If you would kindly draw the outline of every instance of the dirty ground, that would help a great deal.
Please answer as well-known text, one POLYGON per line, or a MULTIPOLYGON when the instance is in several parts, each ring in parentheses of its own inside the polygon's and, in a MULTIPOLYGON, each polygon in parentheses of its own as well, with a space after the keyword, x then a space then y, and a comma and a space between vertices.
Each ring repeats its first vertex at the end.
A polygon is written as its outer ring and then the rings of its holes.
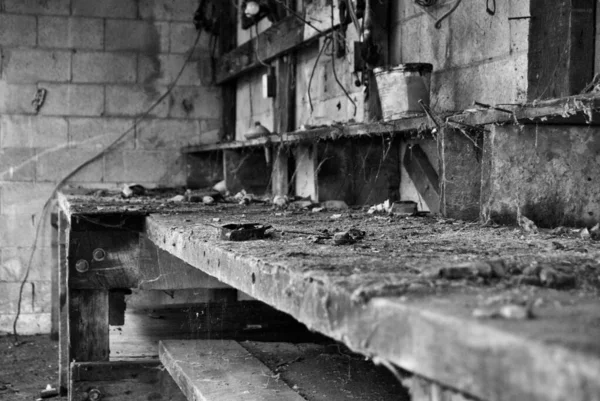
MULTIPOLYGON (((50 383, 54 388, 58 380, 58 342, 50 339, 48 335, 30 336, 19 337, 19 339, 23 344, 17 347, 14 346, 14 337, 3 335, 0 339, 0 400, 12 401, 35 400, 40 397, 40 392, 50 383)), ((68 397, 55 397, 50 400, 66 401, 68 397)))

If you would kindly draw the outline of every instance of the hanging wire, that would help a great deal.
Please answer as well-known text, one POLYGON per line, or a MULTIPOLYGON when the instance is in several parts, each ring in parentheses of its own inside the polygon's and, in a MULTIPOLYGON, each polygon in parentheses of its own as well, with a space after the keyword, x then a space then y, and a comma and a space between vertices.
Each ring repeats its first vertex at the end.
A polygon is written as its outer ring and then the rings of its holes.
MULTIPOLYGON (((351 97, 346 89, 341 82, 337 74, 336 67, 335 58, 336 58, 334 49, 335 49, 337 45, 337 41, 335 35, 336 34, 332 34, 333 42, 333 48, 331 53, 332 67, 334 77, 338 85, 343 91, 345 95, 354 106, 354 111, 353 116, 356 116, 357 110, 357 106, 355 101, 351 97)), ((331 20, 332 28, 334 25, 334 6, 332 0, 331 5, 331 20)))

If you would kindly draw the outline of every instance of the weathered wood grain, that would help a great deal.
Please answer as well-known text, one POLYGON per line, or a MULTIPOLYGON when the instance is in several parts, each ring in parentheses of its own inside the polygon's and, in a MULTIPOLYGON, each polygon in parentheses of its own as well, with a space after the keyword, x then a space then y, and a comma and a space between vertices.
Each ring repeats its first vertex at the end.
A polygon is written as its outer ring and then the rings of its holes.
MULTIPOLYGON (((403 250, 392 256, 383 252, 373 253, 328 245, 318 246, 296 238, 279 241, 252 241, 236 244, 215 239, 212 228, 201 230, 197 223, 211 216, 199 217, 196 224, 175 216, 149 216, 145 231, 151 241, 166 239, 164 249, 229 284, 293 316, 312 329, 339 340, 358 352, 391 362, 407 370, 479 398, 489 400, 600 400, 600 324, 600 309, 597 297, 581 295, 575 304, 568 304, 569 294, 540 289, 535 296, 545 299, 549 306, 536 311, 537 318, 529 321, 478 320, 472 317, 472 311, 483 297, 503 294, 503 290, 465 287, 440 287, 432 291, 422 285, 422 276, 407 272, 408 267, 423 271, 440 265, 460 263, 461 259, 448 254, 432 255, 410 253, 415 244, 395 243, 403 250), (360 295, 386 282, 389 289, 360 302, 360 295)), ((517 249, 542 257, 541 248, 528 251, 528 244, 496 235, 494 229, 478 229, 477 234, 469 236, 471 242, 498 243, 509 256, 517 249)), ((362 223, 361 229, 388 236, 403 229, 395 226, 387 228, 377 224, 369 225, 362 223)), ((444 242, 462 247, 467 232, 463 229, 458 233, 444 235, 444 242)), ((289 220, 271 217, 267 220, 279 230, 294 229, 289 220)), ((325 225, 312 218, 311 230, 319 230, 325 225)), ((482 256, 468 252, 468 260, 482 256)), ((431 241, 430 234, 421 241, 431 241)))
POLYGON ((59 321, 59 375, 58 380, 61 393, 66 393, 69 385, 69 375, 70 371, 69 366, 70 362, 69 357, 69 309, 67 284, 68 282, 68 266, 67 255, 69 232, 69 226, 68 221, 63 210, 59 210, 58 215, 58 289, 59 321))
POLYGON ((108 361, 109 357, 109 313, 108 290, 84 290, 70 289, 69 294, 69 338, 70 352, 69 361, 75 360, 79 362, 96 361, 108 361))
POLYGON ((273 373, 263 364, 235 341, 219 340, 173 340, 160 342, 159 347, 160 360, 180 387, 189 400, 224 401, 235 400, 291 401, 300 401, 304 399, 281 381, 272 378, 273 373))
POLYGON ((146 238, 135 232, 121 231, 98 231, 94 232, 71 232, 69 288, 88 289, 109 289, 138 288, 148 290, 155 290, 162 289, 169 290, 199 288, 231 288, 203 272, 202 272, 159 248, 146 238), (87 272, 80 273, 74 268, 78 260, 84 260, 88 262, 90 267, 87 272), (93 250, 104 249, 106 256, 104 260, 99 261, 93 259, 93 250))

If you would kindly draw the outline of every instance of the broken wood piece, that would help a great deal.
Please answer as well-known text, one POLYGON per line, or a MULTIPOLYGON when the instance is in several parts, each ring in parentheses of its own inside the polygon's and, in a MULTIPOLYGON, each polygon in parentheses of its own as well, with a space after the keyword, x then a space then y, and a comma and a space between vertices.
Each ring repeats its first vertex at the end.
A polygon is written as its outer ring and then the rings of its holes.
POLYGON ((305 400, 300 395, 292 390, 282 381, 266 366, 252 355, 237 342, 229 340, 169 340, 159 342, 159 354, 160 360, 189 400, 224 401, 234 400, 299 401, 305 400))

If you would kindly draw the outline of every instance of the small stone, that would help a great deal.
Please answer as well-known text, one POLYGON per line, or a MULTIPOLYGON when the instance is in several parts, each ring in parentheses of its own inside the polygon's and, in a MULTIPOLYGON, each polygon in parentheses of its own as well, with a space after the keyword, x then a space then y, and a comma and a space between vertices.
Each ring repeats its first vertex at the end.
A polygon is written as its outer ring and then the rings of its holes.
POLYGON ((289 202, 288 197, 286 196, 278 195, 273 198, 272 202, 274 207, 280 209, 286 208, 288 206, 289 202))
POLYGON ((534 233, 538 232, 538 229, 534 222, 528 218, 524 216, 520 215, 518 218, 518 223, 519 225, 525 232, 530 233, 534 233))
POLYGON ((202 198, 202 202, 207 205, 210 205, 215 203, 215 201, 213 197, 209 196, 205 196, 202 198))
POLYGON ((328 210, 345 210, 349 209, 349 207, 346 202, 338 200, 329 200, 331 201, 326 201, 321 203, 320 206, 328 210))
POLYGON ((600 223, 598 224, 597 224, 593 227, 590 230, 590 234, 592 239, 595 240, 600 240, 600 223))
POLYGON ((585 240, 590 239, 591 237, 590 231, 586 228, 583 228, 579 233, 580 238, 584 239, 585 240))
POLYGON ((530 310, 527 308, 519 305, 509 304, 510 305, 505 305, 500 308, 499 313, 500 317, 511 320, 524 320, 532 318, 533 316, 530 310))
POLYGON ((334 214, 330 216, 331 221, 332 220, 336 220, 342 218, 342 214, 334 214))
POLYGON ((175 202, 173 203, 183 202, 185 198, 185 196, 181 195, 177 195, 173 197, 168 199, 167 202, 175 202))

